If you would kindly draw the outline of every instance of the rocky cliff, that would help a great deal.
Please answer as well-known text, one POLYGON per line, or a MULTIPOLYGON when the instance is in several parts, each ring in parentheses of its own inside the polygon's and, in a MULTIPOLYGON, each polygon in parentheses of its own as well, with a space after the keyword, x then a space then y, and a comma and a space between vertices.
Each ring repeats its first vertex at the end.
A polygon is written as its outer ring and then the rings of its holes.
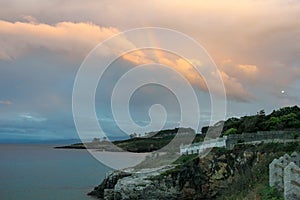
MULTIPOLYGON (((134 173, 115 172, 110 175, 97 187, 89 194, 100 199, 112 200, 139 199, 158 199, 162 200, 179 199, 214 199, 221 196, 223 192, 227 190, 233 183, 237 184, 246 173, 250 174, 253 167, 261 162, 274 155, 272 151, 266 151, 253 145, 235 147, 233 150, 216 149, 204 158, 197 157, 189 161, 179 165, 168 166, 162 169, 138 171, 134 173)), ((242 187, 251 187, 250 182, 248 184, 245 179, 242 187)), ((266 163, 262 164, 267 167, 266 163)), ((264 171, 263 173, 268 173, 264 171)))

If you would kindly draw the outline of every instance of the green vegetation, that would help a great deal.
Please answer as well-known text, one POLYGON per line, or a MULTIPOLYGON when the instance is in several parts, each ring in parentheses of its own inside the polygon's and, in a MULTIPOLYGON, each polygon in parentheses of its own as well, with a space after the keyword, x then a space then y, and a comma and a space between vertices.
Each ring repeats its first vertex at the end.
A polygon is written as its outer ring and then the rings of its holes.
POLYGON ((278 157, 279 157, 286 153, 290 154, 294 151, 300 152, 300 143, 298 142, 292 142, 290 143, 285 143, 287 144, 281 143, 267 143, 261 146, 256 147, 256 150, 263 153, 268 153, 273 154, 271 153, 277 154, 279 154, 275 156, 278 157))
MULTIPOLYGON (((250 116, 246 116, 239 118, 230 118, 223 123, 223 135, 227 135, 232 134, 232 132, 239 134, 249 132, 247 133, 261 131, 284 130, 300 130, 300 109, 297 105, 292 107, 287 107, 274 111, 268 115, 265 114, 264 110, 259 111, 256 115, 250 116)), ((201 132, 206 133, 209 129, 209 127, 203 127, 201 132)), ((216 123, 219 124, 221 123, 216 123)))
MULTIPOLYGON (((54 147, 57 148, 82 149, 88 148, 91 149, 95 149, 111 151, 117 151, 121 150, 115 147, 116 146, 126 151, 139 153, 148 152, 152 152, 160 149, 168 145, 177 134, 181 137, 186 137, 186 134, 191 134, 194 138, 194 142, 198 142, 203 141, 204 137, 202 135, 196 134, 194 130, 190 128, 177 128, 173 129, 162 130, 157 132, 153 132, 145 133, 145 136, 141 136, 137 137, 137 134, 131 134, 130 139, 115 141, 111 142, 115 145, 111 144, 105 136, 101 141, 99 138, 94 138, 91 142, 83 143, 79 143, 66 146, 58 147, 54 147)), ((180 143, 172 146, 177 149, 172 149, 172 151, 179 152, 179 146, 182 144, 180 143)), ((179 143, 182 140, 178 140, 179 143)))
POLYGON ((236 134, 237 133, 237 129, 235 128, 231 128, 227 130, 224 134, 225 136, 233 134, 236 134))
POLYGON ((264 187, 262 188, 268 187, 268 179, 269 163, 276 157, 269 157, 269 158, 251 168, 251 166, 247 166, 242 174, 239 174, 239 176, 236 181, 232 183, 230 188, 226 189, 223 193, 224 197, 224 199, 242 199, 248 195, 250 193, 259 193, 262 187, 264 187))
MULTIPOLYGON (((274 188, 269 187, 269 163, 271 163, 274 158, 278 158, 286 153, 290 154, 294 151, 300 151, 300 142, 294 143, 272 143, 257 145, 241 145, 237 146, 232 150, 228 150, 224 148, 216 148, 212 150, 212 154, 217 156, 217 158, 223 155, 228 155, 233 154, 238 155, 242 155, 246 150, 250 152, 259 152, 264 155, 258 163, 256 159, 248 160, 249 163, 242 165, 242 168, 236 171, 234 177, 233 181, 229 186, 218 192, 217 199, 227 200, 246 199, 276 200, 283 200, 283 194, 274 188)), ((172 177, 184 176, 182 177, 182 181, 186 173, 193 171, 193 177, 195 177, 198 172, 203 173, 197 163, 199 162, 194 159, 199 159, 199 155, 195 155, 182 155, 175 163, 174 161, 175 167, 156 176, 149 178, 151 180, 161 180, 172 177)), ((234 166, 236 165, 235 161, 230 160, 228 165, 234 166)), ((214 162, 218 162, 216 159, 214 162)), ((195 182, 196 180, 190 180, 195 182)))
POLYGON ((174 163, 175 164, 181 164, 186 163, 198 157, 200 155, 196 154, 193 154, 189 155, 183 155, 178 158, 174 163))
POLYGON ((271 187, 265 186, 266 187, 259 188, 259 195, 260 195, 262 200, 284 200, 284 197, 283 199, 282 195, 275 187, 271 187))
MULTIPOLYGON (((194 130, 190 128, 174 128, 176 129, 172 129, 162 130, 157 132, 153 132, 145 133, 146 137, 134 137, 127 140, 118 141, 112 142, 116 145, 126 151, 133 152, 150 152, 158 150, 169 144, 176 134, 183 134, 183 138, 186 133, 195 135, 195 139, 196 141, 200 141, 201 137, 196 135, 195 134, 194 130)), ((181 144, 178 144, 178 149, 175 150, 179 151, 179 145, 181 144)))
POLYGON ((113 142, 116 145, 126 151, 133 152, 149 152, 157 150, 165 146, 173 139, 175 135, 171 135, 162 137, 138 138, 134 138, 126 140, 113 142))
POLYGON ((268 178, 269 170, 269 164, 274 160, 272 159, 278 158, 286 153, 290 154, 294 151, 300 151, 300 143, 294 142, 296 143, 289 143, 285 144, 281 143, 270 143, 262 145, 256 146, 250 146, 246 149, 251 150, 255 150, 256 152, 267 153, 267 156, 260 162, 251 167, 251 166, 246 167, 243 173, 239 174, 237 179, 233 182, 229 188, 225 189, 222 193, 222 198, 218 199, 254 199, 255 196, 260 196, 260 200, 283 200, 282 194, 274 188, 269 187, 269 176, 268 178))
POLYGON ((297 133, 292 133, 293 139, 297 139, 299 136, 297 133))

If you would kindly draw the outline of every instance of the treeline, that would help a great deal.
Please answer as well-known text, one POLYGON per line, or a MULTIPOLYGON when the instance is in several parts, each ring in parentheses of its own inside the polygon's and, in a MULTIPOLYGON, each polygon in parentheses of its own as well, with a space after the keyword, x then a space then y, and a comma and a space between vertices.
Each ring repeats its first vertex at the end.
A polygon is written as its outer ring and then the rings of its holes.
MULTIPOLYGON (((246 132, 268 131, 277 130, 295 130, 300 129, 300 109, 297 105, 292 107, 288 107, 282 108, 278 110, 274 110, 273 112, 268 115, 266 115, 264 110, 259 111, 256 115, 250 116, 246 116, 239 118, 230 118, 224 122, 222 134, 225 135, 236 134, 240 134, 246 132)), ((202 127, 202 133, 206 133, 209 127, 202 127)), ((220 123, 216 123, 219 125, 220 125, 220 123)))

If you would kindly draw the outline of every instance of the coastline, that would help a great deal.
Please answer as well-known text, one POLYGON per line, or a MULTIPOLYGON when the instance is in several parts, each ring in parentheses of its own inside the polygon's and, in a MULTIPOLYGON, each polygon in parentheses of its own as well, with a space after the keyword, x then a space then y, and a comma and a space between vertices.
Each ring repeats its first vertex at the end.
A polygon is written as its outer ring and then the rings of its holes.
POLYGON ((300 151, 300 142, 288 143, 284 144, 280 143, 237 145, 233 149, 229 150, 222 148, 215 148, 210 154, 203 158, 194 155, 184 155, 175 163, 164 168, 120 171, 115 171, 107 175, 100 185, 96 186, 93 191, 89 192, 88 195, 101 199, 127 200, 134 199, 148 200, 155 199, 167 200, 172 199, 188 199, 192 200, 201 199, 244 199, 246 194, 248 199, 260 198, 262 190, 268 190, 268 177, 269 163, 276 157, 281 156, 287 152, 300 151))

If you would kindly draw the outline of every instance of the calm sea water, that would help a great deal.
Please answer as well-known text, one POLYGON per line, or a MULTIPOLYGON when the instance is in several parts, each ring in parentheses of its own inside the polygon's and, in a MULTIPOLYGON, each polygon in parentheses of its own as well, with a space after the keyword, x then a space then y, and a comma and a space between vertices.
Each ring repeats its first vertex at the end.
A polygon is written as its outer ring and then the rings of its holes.
POLYGON ((40 199, 47 200, 69 200, 78 200, 93 199, 85 195, 86 193, 92 190, 94 186, 98 185, 102 181, 106 174, 110 169, 96 160, 85 150, 75 150, 53 149, 53 145, 24 145, 0 144, 0 200, 23 200, 27 199, 34 200, 40 199))

